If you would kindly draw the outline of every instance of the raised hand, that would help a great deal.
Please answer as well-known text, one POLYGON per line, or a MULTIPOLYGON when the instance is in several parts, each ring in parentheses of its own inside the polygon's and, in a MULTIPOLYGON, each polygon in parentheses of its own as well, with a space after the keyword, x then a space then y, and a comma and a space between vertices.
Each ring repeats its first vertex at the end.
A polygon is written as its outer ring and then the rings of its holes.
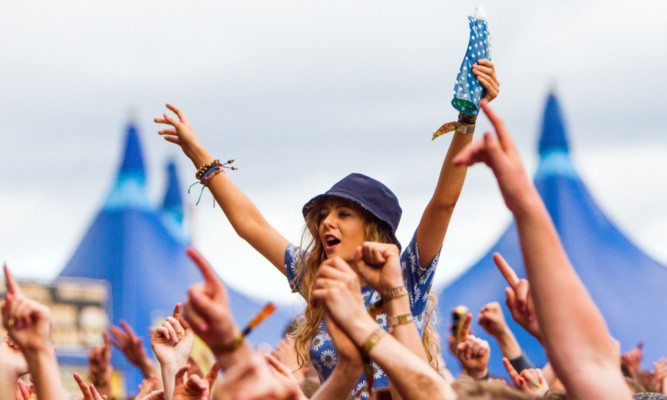
POLYGON ((529 333, 541 341, 542 337, 540 326, 536 317, 534 304, 530 292, 530 287, 529 282, 525 279, 519 279, 515 272, 502 256, 498 253, 493 253, 493 259, 499 270, 510 286, 505 289, 507 298, 506 303, 512 315, 513 319, 529 333))
POLYGON ((176 375, 175 379, 174 400, 208 400, 210 396, 210 391, 220 371, 220 366, 216 361, 205 378, 200 377, 196 374, 192 374, 186 378, 186 373, 191 367, 187 365, 181 368, 176 375))
POLYGON ((146 396, 155 391, 159 388, 160 384, 160 378, 156 375, 150 375, 149 377, 144 379, 138 388, 138 392, 136 398, 141 399, 146 396))
POLYGON ((402 273, 400 263, 400 254, 397 246, 393 244, 369 242, 365 242, 357 248, 351 265, 359 274, 365 280, 367 284, 380 293, 382 293, 390 289, 403 286, 402 273))
POLYGON ((170 110, 175 113, 178 118, 174 118, 171 114, 165 113, 160 117, 154 119, 154 123, 166 124, 172 127, 161 130, 157 134, 163 135, 164 139, 180 146, 187 157, 191 159, 197 168, 206 163, 212 161, 212 158, 202 154, 208 154, 197 137, 190 122, 183 112, 175 106, 168 104, 165 106, 170 110), (207 157, 210 159, 205 159, 207 157))
POLYGON ((2 313, 3 325, 12 339, 21 349, 24 353, 35 351, 50 351, 49 341, 51 331, 50 312, 48 308, 40 303, 26 297, 13 277, 5 265, 4 269, 7 288, 7 293, 2 308, 2 313))
POLYGON ((362 320, 371 319, 362 302, 359 278, 349 265, 340 256, 325 260, 319 267, 311 293, 311 301, 316 304, 323 303, 326 307, 330 316, 346 333, 353 335, 354 328, 352 322, 362 320))
POLYGON ((642 350, 643 346, 643 342, 639 342, 636 347, 625 353, 621 355, 621 363, 627 370, 631 377, 636 377, 636 372, 639 371, 643 357, 643 353, 642 350))
POLYGON ((494 64, 490 60, 484 59, 480 59, 472 67, 472 71, 485 89, 484 94, 484 98, 489 102, 496 98, 499 92, 499 88, 500 84, 496 76, 494 64))
POLYGON ((83 395, 83 400, 107 400, 107 395, 101 395, 97 390, 94 384, 89 384, 91 385, 86 384, 82 377, 78 373, 74 373, 73 376, 83 395))
POLYGON ((153 363, 147 355, 142 343, 142 338, 137 336, 131 326, 121 319, 120 321, 121 328, 112 325, 109 329, 111 334, 110 341, 112 345, 119 349, 123 353, 130 363, 140 368, 145 378, 157 372, 153 363))
POLYGON ((545 393, 550 389, 547 381, 544 377, 542 370, 538 368, 536 369, 525 369, 519 374, 505 356, 503 359, 503 363, 510 376, 518 389, 523 391, 540 397, 545 395, 545 393))
POLYGON ((509 329, 505 320, 500 304, 497 302, 492 302, 487 304, 482 308, 478 317, 478 324, 488 333, 496 338, 505 334, 506 334, 509 329))
POLYGON ((174 364, 179 368, 186 365, 194 344, 194 335, 189 325, 181 316, 182 305, 179 302, 175 307, 172 316, 167 317, 160 327, 155 329, 151 339, 151 344, 160 365, 170 364, 174 364))
POLYGON ((463 149, 453 160, 454 165, 465 165, 469 166, 481 162, 490 167, 496 178, 507 207, 514 213, 520 212, 533 202, 541 200, 523 166, 517 149, 504 123, 489 106, 487 99, 482 99, 480 106, 496 130, 496 137, 489 131, 485 132, 483 139, 474 142, 463 149))
POLYGON ((488 342, 478 338, 471 334, 469 330, 472 315, 468 313, 462 324, 460 339, 456 344, 455 351, 455 355, 461 364, 465 374, 475 379, 482 378, 488 374, 487 366, 490 354, 490 348, 488 342))
POLYGON ((21 376, 29 372, 27 363, 25 358, 17 344, 13 342, 11 338, 7 334, 0 342, 0 373, 9 375, 14 382, 21 376))
POLYGON ((205 283, 192 285, 188 291, 188 297, 185 303, 183 317, 189 323, 193 330, 215 353, 215 349, 230 343, 240 335, 240 331, 234 322, 230 312, 226 288, 218 279, 210 266, 202 256, 190 246, 186 252, 199 268, 205 283))
POLYGON ((262 399, 281 400, 304 400, 306 399, 295 382, 287 379, 282 379, 275 373, 270 370, 264 357, 254 353, 251 356, 236 364, 225 372, 225 376, 221 383, 216 386, 216 392, 217 398, 229 399, 264 400, 262 399))
POLYGON ((89 365, 89 377, 90 379, 96 387, 102 388, 103 394, 106 394, 109 389, 109 383, 111 378, 112 370, 111 362, 110 361, 111 357, 110 340, 106 332, 103 332, 104 345, 94 347, 90 350, 88 355, 89 365))

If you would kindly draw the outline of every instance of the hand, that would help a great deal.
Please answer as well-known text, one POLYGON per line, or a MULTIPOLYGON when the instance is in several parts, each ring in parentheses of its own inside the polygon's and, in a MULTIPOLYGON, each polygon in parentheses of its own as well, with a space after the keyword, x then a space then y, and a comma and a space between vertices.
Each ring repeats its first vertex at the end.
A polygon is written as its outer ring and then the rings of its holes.
POLYGON ((485 89, 484 92, 484 97, 489 102, 496 98, 499 92, 499 82, 496 76, 494 64, 490 60, 484 59, 480 59, 472 67, 472 71, 485 89))
POLYGON ((190 325, 195 333, 212 349, 230 343, 241 333, 233 320, 229 307, 227 292, 223 284, 218 280, 210 266, 202 256, 190 246, 186 252, 199 268, 204 278, 204 283, 191 286, 188 291, 188 298, 185 303, 183 317, 190 325))
POLYGON ((103 396, 98 392, 93 384, 87 385, 83 379, 79 374, 75 373, 74 372, 73 376, 83 395, 83 400, 106 400, 107 396, 105 395, 103 396))
POLYGON ((298 385, 299 383, 296 378, 286 365, 279 361, 277 358, 270 354, 262 354, 271 370, 276 374, 279 378, 287 380, 292 381, 298 385))
POLYGON ((110 331, 111 335, 110 340, 111 344, 117 348, 123 353, 130 363, 138 367, 144 371, 147 365, 149 370, 154 369, 152 363, 148 357, 142 343, 142 339, 136 335, 131 326, 121 319, 120 324, 122 329, 116 326, 110 326, 110 331))
POLYGON ((294 339, 288 335, 288 336, 283 337, 273 350, 271 354, 274 358, 278 360, 281 364, 285 365, 293 374, 299 374, 302 378, 305 368, 300 368, 294 348, 294 339))
POLYGON ((187 364, 191 352, 194 345, 194 335, 189 325, 181 316, 181 311, 182 307, 179 302, 175 307, 172 315, 165 320, 162 325, 154 330, 151 340, 151 345, 158 361, 162 365, 174 365, 179 368, 187 364))
POLYGON ((157 133, 163 136, 165 140, 176 144, 180 146, 185 154, 192 160, 196 167, 198 167, 212 160, 198 160, 198 153, 203 147, 198 139, 190 122, 183 112, 175 106, 167 103, 166 107, 177 115, 177 119, 165 112, 162 117, 155 118, 153 122, 157 123, 171 125, 171 128, 161 130, 157 133))
POLYGON ((328 333, 331 338, 338 357, 338 361, 337 365, 348 365, 354 368, 358 368, 361 372, 363 365, 362 357, 359 349, 347 335, 346 333, 342 331, 331 317, 328 311, 325 311, 324 319, 325 321, 328 333))
POLYGON ((525 369, 519 374, 513 367, 507 358, 503 358, 503 363, 513 381, 518 389, 533 395, 540 397, 544 396, 549 389, 548 383, 543 374, 541 369, 525 369))
POLYGON ((185 375, 191 366, 187 365, 181 368, 176 375, 176 378, 173 400, 208 400, 210 396, 210 391, 220 371, 220 366, 216 361, 205 378, 202 378, 197 375, 193 374, 186 379, 185 375))
POLYGON ((89 352, 88 356, 89 364, 89 377, 95 384, 99 386, 108 384, 110 380, 112 372, 112 367, 110 362, 111 354, 109 338, 105 331, 103 334, 104 344, 93 348, 89 352))
POLYGON ((370 286, 379 293, 383 293, 390 289, 403 286, 402 272, 400 264, 400 254, 397 246, 393 244, 369 242, 365 242, 356 249, 351 265, 367 283, 370 286))
POLYGON ((505 334, 506 334, 509 329, 505 320, 500 304, 497 302, 492 302, 487 304, 482 308, 478 317, 478 324, 483 327, 485 331, 496 338, 505 334))
POLYGON ((13 277, 5 264, 4 269, 7 292, 1 307, 3 325, 8 332, 11 339, 19 346, 23 353, 38 351, 50 352, 49 340, 51 331, 50 313, 48 308, 40 303, 26 297, 13 277))
POLYGON ((526 279, 519 279, 515 272, 511 267, 499 253, 494 253, 493 258, 496 265, 510 286, 505 289, 507 298, 506 304, 510 311, 514 320, 528 332, 541 341, 541 330, 535 313, 535 309, 530 291, 530 285, 526 279))
POLYGON ((350 334, 356 328, 350 324, 355 321, 371 319, 362 302, 359 278, 349 265, 340 256, 325 260, 319 267, 311 292, 311 300, 315 305, 322 303, 326 306, 330 317, 346 332, 350 334))
POLYGON ((520 212, 536 199, 541 200, 523 166, 517 149, 508 131, 503 122, 490 107, 487 100, 483 99, 480 103, 480 106, 493 125, 498 137, 487 131, 484 135, 483 139, 473 142, 460 151, 453 161, 454 165, 465 165, 470 166, 480 162, 485 163, 493 172, 497 180, 506 205, 515 214, 520 212))
POLYGON ((154 390, 149 393, 147 393, 143 395, 137 395, 134 400, 163 400, 165 399, 164 390, 154 390))
POLYGON ((21 376, 29 372, 27 363, 25 358, 17 344, 16 345, 8 335, 4 337, 0 343, 0 373, 11 375, 12 380, 16 381, 21 376))
POLYGON ((136 396, 137 399, 141 399, 147 396, 158 389, 161 381, 157 375, 152 374, 147 378, 143 380, 138 389, 138 393, 136 396))
POLYGON ((621 355, 621 365, 625 366, 631 377, 636 377, 636 372, 640 370, 641 363, 643 356, 642 347, 643 349, 643 342, 639 342, 636 347, 629 351, 621 355))
POLYGON ((261 400, 265 399, 278 400, 301 400, 306 398, 301 393, 297 384, 292 381, 280 378, 270 370, 264 358, 253 352, 251 357, 246 359, 241 362, 236 364, 225 372, 225 377, 221 383, 217 385, 216 394, 219 394, 223 399, 238 398, 242 398, 248 400, 261 400))
POLYGON ((469 333, 469 328, 472 315, 468 314, 464 320, 460 337, 462 338, 456 346, 455 354, 461 364, 466 375, 476 379, 484 377, 488 372, 487 366, 490 354, 490 348, 488 343, 484 340, 480 339, 469 333))
POLYGON ((653 383, 658 392, 663 394, 667 394, 667 359, 662 358, 658 361, 653 363, 654 368, 653 379, 653 383))

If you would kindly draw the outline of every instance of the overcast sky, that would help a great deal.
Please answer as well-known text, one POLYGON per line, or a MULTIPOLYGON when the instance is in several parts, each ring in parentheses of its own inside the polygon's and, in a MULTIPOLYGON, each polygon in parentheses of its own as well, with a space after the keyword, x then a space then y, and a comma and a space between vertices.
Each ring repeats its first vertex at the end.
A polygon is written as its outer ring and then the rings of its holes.
MULTIPOLYGON (((158 137, 152 118, 163 112, 164 103, 171 102, 185 109, 209 152, 222 159, 235 158, 238 169, 233 178, 280 232, 298 242, 303 224, 300 211, 302 204, 350 172, 362 172, 383 181, 397 194, 405 212, 397 234, 404 245, 410 240, 424 207, 432 193, 450 137, 430 142, 431 132, 457 116, 448 102, 468 39, 467 17, 479 3, 468 1, 304 1, 252 0, 240 2, 200 1, 41 1, 5 3, 0 14, 0 260, 6 260, 19 278, 48 280, 56 276, 71 256, 112 186, 122 149, 124 125, 134 116, 141 134, 148 171, 149 195, 157 203, 164 188, 164 167, 168 157, 176 157, 184 190, 194 179, 192 166, 179 149, 158 137)), ((536 146, 542 109, 549 90, 555 88, 564 111, 575 165, 600 206, 631 240, 657 260, 667 264, 667 167, 667 112, 667 46, 666 3, 658 1, 505 1, 485 3, 493 39, 493 57, 501 83, 501 93, 493 105, 508 123, 531 174, 537 166, 536 146)), ((209 193, 195 209, 196 196, 186 197, 194 241, 228 283, 259 297, 290 301, 288 286, 272 266, 233 233, 219 208, 212 209, 209 193)), ((510 221, 489 170, 480 166, 471 170, 444 245, 436 281, 440 286, 484 254, 510 221)), ((490 126, 484 119, 478 126, 478 135, 490 126)))

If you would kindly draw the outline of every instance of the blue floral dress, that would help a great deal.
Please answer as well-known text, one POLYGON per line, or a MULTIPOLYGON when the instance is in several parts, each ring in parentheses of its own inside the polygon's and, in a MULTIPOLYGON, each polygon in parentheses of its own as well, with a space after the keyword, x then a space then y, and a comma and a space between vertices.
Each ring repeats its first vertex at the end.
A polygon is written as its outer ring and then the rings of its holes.
MULTIPOLYGON (((401 263, 404 285, 408 291, 413 315, 419 332, 423 334, 424 322, 424 312, 430 291, 435 270, 439 257, 439 251, 434 258, 433 262, 425 269, 420 267, 415 233, 407 248, 401 253, 401 263)), ((319 333, 315 335, 311 341, 309 354, 312 363, 317 372, 321 382, 327 379, 337 364, 337 355, 331 339, 326 330, 325 322, 322 322, 319 333)), ((296 265, 301 250, 293 244, 289 244, 285 253, 285 273, 293 292, 301 293, 301 277, 297 276, 296 265)), ((388 376, 373 362, 374 373, 374 389, 388 388, 389 384, 388 376)), ((368 286, 361 287, 363 301, 366 308, 380 300, 380 294, 368 286)), ((351 397, 358 399, 368 399, 365 374, 362 374, 351 397)), ((387 331, 387 314, 381 313, 376 316, 376 322, 387 331)))

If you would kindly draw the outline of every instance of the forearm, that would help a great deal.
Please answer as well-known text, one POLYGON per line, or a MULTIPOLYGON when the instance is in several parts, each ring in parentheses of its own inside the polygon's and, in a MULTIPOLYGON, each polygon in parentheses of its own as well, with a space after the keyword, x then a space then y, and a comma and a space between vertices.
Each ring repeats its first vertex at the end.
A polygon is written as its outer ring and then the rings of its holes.
POLYGON ((524 261, 539 324, 543 327, 542 338, 547 354, 556 374, 562 378, 568 389, 578 393, 594 388, 587 380, 592 378, 586 372, 595 371, 610 378, 607 388, 616 386, 623 388, 617 356, 614 354, 605 321, 571 265, 563 248, 556 230, 543 203, 536 198, 520 211, 515 214, 524 261))
POLYGON ((144 378, 147 379, 152 375, 156 375, 156 377, 159 373, 156 366, 155 365, 147 356, 142 362, 137 365, 136 365, 141 371, 144 378))
POLYGON ((54 352, 49 349, 26 352, 25 354, 29 369, 36 389, 37 397, 41 400, 63 400, 67 398, 61 379, 58 364, 54 352))
MULTIPOLYGON (((428 359, 420 337, 419 332, 414 322, 408 322, 410 323, 400 325, 392 326, 391 333, 394 338, 414 354, 422 360, 427 361, 428 359)), ((412 315, 412 313, 408 296, 401 296, 385 303, 385 310, 388 319, 391 317, 396 317, 400 315, 412 315)))
MULTIPOLYGON (((267 222, 261 213, 254 204, 231 179, 226 172, 222 171, 210 179, 207 184, 209 189, 237 234, 247 242, 282 272, 284 267, 284 252, 289 242, 267 222)), ((199 166, 214 160, 204 149, 205 155, 198 156, 195 165, 200 162, 199 166)))
POLYGON ((334 400, 347 399, 354 390, 357 382, 363 370, 362 365, 352 365, 341 360, 339 361, 329 378, 324 382, 310 400, 334 400))
POLYGON ((251 347, 248 342, 244 340, 240 347, 232 351, 226 352, 214 352, 215 356, 219 363, 223 373, 236 364, 248 359, 252 356, 253 352, 251 347))
MULTIPOLYGON (((18 376, 7 369, 0 369, 0 399, 4 400, 7 399, 14 399, 16 392, 18 376)), ((0 366, 1 368, 6 366, 0 366)))
POLYGON ((467 166, 463 165, 459 166, 454 165, 452 161, 459 152, 472 141, 472 136, 455 132, 441 169, 434 193, 423 214, 416 233, 416 238, 420 256, 420 263, 423 268, 427 267, 435 256, 442 245, 449 223, 463 186, 467 171, 467 166))
POLYGON ((404 347, 392 336, 388 335, 381 339, 370 352, 370 357, 387 375, 395 390, 405 399, 455 399, 456 395, 450 385, 428 364, 423 360, 404 347))
POLYGON ((512 331, 507 327, 504 332, 494 338, 497 340, 497 341, 503 356, 511 360, 515 359, 521 356, 522 352, 521 348, 512 331))

